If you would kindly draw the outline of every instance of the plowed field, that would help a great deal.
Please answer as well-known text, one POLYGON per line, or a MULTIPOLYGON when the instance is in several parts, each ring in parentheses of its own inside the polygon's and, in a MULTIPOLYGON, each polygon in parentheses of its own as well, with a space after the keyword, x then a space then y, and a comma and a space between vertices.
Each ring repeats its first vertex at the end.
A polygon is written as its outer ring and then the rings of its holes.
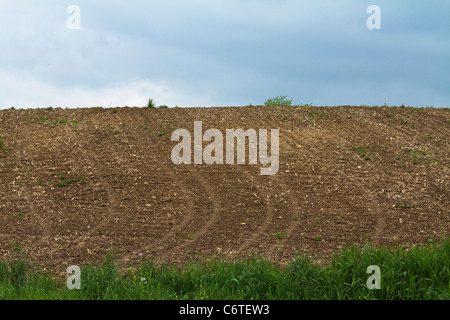
POLYGON ((255 253, 282 263, 304 253, 325 262, 345 244, 366 240, 385 246, 396 244, 408 246, 421 244, 449 233, 450 211, 449 185, 450 143, 450 109, 385 107, 250 107, 181 108, 151 109, 138 107, 104 108, 0 110, 0 257, 5 258, 19 248, 32 260, 59 273, 64 273, 68 265, 101 262, 110 248, 122 262, 131 262, 142 257, 152 257, 158 261, 180 262, 205 257, 237 258, 255 253), (174 165, 171 159, 171 150, 178 142, 171 142, 171 132, 179 127, 193 131, 194 121, 203 121, 203 129, 216 128, 225 134, 226 129, 279 129, 279 172, 274 175, 260 175, 260 164, 174 165))

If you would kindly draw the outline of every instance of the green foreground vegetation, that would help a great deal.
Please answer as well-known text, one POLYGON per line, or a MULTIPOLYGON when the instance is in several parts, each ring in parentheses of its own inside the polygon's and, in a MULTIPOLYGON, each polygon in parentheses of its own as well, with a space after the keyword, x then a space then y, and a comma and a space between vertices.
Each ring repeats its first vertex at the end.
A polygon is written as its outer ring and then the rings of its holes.
POLYGON ((428 244, 408 249, 398 246, 392 248, 376 247, 371 244, 347 246, 325 266, 321 266, 305 256, 298 257, 289 264, 281 267, 259 257, 254 256, 234 262, 215 259, 201 262, 189 263, 182 268, 167 264, 159 265, 149 260, 143 260, 123 273, 110 252, 101 266, 81 266, 81 289, 67 289, 67 281, 56 280, 48 273, 38 271, 18 254, 16 258, 0 262, 0 299, 6 300, 11 299, 79 300, 148 299, 166 300, 193 299, 253 300, 273 299, 277 300, 318 299, 322 300, 337 299, 450 299, 450 242, 447 236, 438 241, 430 241, 428 244), (380 268, 381 289, 368 289, 368 279, 372 274, 367 272, 367 268, 373 264, 380 268))

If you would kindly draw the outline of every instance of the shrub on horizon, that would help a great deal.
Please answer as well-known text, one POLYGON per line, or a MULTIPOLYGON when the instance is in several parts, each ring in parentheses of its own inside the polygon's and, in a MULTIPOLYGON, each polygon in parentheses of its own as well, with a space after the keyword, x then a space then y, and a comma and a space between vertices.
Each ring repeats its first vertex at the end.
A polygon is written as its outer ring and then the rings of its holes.
POLYGON ((292 100, 286 100, 287 96, 278 96, 280 97, 271 98, 267 99, 264 103, 264 106, 270 106, 268 107, 277 106, 292 106, 292 100))

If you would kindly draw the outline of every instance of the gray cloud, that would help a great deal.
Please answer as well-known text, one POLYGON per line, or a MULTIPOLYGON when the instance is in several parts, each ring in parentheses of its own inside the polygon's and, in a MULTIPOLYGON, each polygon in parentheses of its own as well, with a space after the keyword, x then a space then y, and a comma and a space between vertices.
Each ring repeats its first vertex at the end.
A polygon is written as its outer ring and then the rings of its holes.
POLYGON ((73 3, 48 1, 17 1, 0 5, 0 41, 7 50, 0 51, 0 86, 7 89, 0 96, 0 107, 18 106, 25 103, 33 106, 62 105, 83 105, 112 100, 112 105, 144 105, 147 97, 153 97, 162 104, 194 106, 207 105, 239 105, 263 103, 266 98, 285 94, 299 104, 312 102, 317 105, 362 104, 392 104, 449 106, 450 62, 450 23, 447 19, 450 3, 438 0, 428 1, 376 1, 381 8, 382 30, 367 30, 366 25, 366 8, 373 3, 368 1, 275 1, 247 0, 139 1, 115 2, 82 0, 77 3, 81 10, 81 30, 66 29, 66 8, 73 3), (29 84, 26 88, 17 87, 21 82, 29 84))

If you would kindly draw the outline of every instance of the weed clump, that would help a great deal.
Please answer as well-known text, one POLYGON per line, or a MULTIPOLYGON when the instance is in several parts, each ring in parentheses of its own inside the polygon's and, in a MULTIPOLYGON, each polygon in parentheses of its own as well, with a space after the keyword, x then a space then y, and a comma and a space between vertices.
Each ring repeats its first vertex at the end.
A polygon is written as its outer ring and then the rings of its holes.
POLYGON ((153 100, 154 99, 149 99, 147 104, 147 108, 152 109, 156 108, 156 106, 153 100))
POLYGON ((292 100, 286 100, 287 96, 277 96, 279 97, 271 98, 267 99, 264 103, 264 106, 270 106, 268 107, 279 106, 292 106, 292 100))

